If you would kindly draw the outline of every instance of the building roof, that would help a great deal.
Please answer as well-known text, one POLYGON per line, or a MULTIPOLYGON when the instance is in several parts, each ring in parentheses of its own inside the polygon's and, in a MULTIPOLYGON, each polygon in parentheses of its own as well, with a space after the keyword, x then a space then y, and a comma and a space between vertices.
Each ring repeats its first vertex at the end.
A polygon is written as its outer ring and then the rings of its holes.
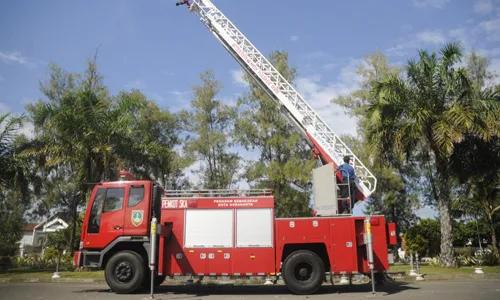
POLYGON ((23 228, 23 231, 33 231, 34 229, 38 224, 34 223, 32 224, 25 224, 23 228))

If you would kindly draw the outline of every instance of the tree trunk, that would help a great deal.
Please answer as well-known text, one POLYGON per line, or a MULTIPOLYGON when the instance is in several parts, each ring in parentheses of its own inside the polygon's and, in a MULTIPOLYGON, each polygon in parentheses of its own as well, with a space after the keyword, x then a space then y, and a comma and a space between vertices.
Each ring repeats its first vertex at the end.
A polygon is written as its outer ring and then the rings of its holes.
POLYGON ((495 228, 494 222, 491 220, 489 220, 490 233, 491 233, 492 244, 493 252, 498 255, 499 254, 497 246, 497 240, 495 228))
POLYGON ((61 250, 56 251, 58 252, 57 258, 56 269, 56 273, 60 272, 59 271, 60 262, 61 254, 61 250))
POLYGON ((72 198, 71 215, 72 219, 71 222, 72 222, 71 226, 72 226, 70 238, 70 252, 71 256, 73 256, 75 248, 74 246, 75 242, 76 229, 77 215, 77 208, 76 199, 77 199, 75 195, 74 194, 72 198))
POLYGON ((441 246, 440 250, 441 260, 440 262, 443 267, 456 267, 456 261, 454 253, 453 242, 453 237, 451 217, 451 205, 450 192, 449 179, 446 174, 441 173, 441 176, 438 176, 439 196, 440 197, 438 201, 439 209, 440 224, 441 234, 441 246))

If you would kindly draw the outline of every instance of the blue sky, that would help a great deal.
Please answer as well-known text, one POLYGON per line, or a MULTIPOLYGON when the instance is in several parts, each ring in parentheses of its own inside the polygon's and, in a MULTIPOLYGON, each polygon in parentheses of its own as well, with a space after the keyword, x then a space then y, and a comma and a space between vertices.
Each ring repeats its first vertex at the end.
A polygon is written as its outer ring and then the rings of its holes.
MULTIPOLYGON (((113 0, 63 1, 8 0, 0 2, 0 112, 22 113, 26 104, 41 97, 37 82, 46 79, 47 63, 53 60, 69 72, 82 72, 86 61, 100 45, 98 63, 100 71, 105 77, 105 83, 113 93, 126 89, 138 88, 161 106, 176 111, 190 106, 191 86, 198 84, 199 74, 206 68, 212 68, 224 87, 220 97, 227 103, 234 102, 237 96, 245 90, 239 66, 198 20, 183 7, 175 7, 175 0, 123 1, 113 0)), ((461 1, 439 0, 336 1, 262 0, 212 0, 264 54, 277 49, 288 51, 291 63, 297 67, 300 75, 296 82, 299 91, 337 133, 355 133, 355 122, 344 115, 341 109, 328 102, 334 97, 356 89, 358 80, 355 71, 365 55, 380 49, 395 63, 402 63, 415 56, 417 47, 436 51, 445 41, 461 40, 469 51, 473 47, 492 60, 492 70, 500 70, 500 0, 465 0, 461 1)), ((23 131, 30 133, 32 128, 29 123, 23 131)), ((431 212, 425 209, 421 213, 427 216, 431 212)))

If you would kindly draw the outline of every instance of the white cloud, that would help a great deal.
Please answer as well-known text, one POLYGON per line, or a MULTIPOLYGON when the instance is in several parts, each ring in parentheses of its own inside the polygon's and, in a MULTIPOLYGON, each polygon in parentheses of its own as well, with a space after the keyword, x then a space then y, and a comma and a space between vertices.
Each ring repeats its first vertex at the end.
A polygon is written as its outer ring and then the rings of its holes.
POLYGON ((499 84, 500 84, 500 76, 499 71, 500 73, 500 58, 494 58, 496 59, 492 59, 489 67, 489 71, 494 73, 497 75, 499 75, 495 78, 494 78, 492 83, 496 85, 499 84))
POLYGON ((139 79, 138 79, 131 81, 127 83, 126 83, 124 87, 127 89, 142 89, 146 88, 146 84, 143 80, 139 79))
POLYGON ((469 20, 468 18, 465 22, 466 24, 470 24, 474 23, 475 20, 471 18, 469 20))
POLYGON ((440 44, 445 42, 445 38, 441 31, 437 30, 432 30, 434 31, 424 31, 417 34, 417 38, 421 41, 432 44, 440 44))
POLYGON ((3 82, 4 80, 4 79, 1 75, 0 77, 0 82, 3 82))
POLYGON ((473 8, 475 13, 487 14, 492 12, 493 10, 493 5, 491 0, 476 0, 473 8))
POLYGON ((24 122, 23 125, 23 127, 19 128, 17 132, 19 134, 23 134, 27 137, 31 139, 35 136, 34 128, 34 124, 31 122, 24 122))
POLYGON ((245 72, 243 69, 238 69, 236 70, 231 70, 231 75, 233 83, 234 83, 241 86, 247 87, 248 85, 248 83, 244 80, 244 76, 245 72))
POLYGON ((1 52, 0 50, 0 61, 7 63, 18 63, 24 65, 25 65, 29 62, 27 60, 21 53, 17 51, 9 52, 1 52))
POLYGON ((10 113, 9 112, 11 111, 10 107, 5 104, 1 103, 0 104, 0 114, 10 113))
POLYGON ((405 56, 411 53, 414 53, 417 49, 422 47, 422 43, 427 44, 440 44, 445 42, 445 37, 443 33, 439 30, 429 30, 427 31, 423 31, 416 34, 416 38, 412 35, 400 39, 401 42, 392 47, 385 50, 386 55, 394 57, 405 56))
POLYGON ((308 77, 301 77, 296 80, 297 90, 311 106, 330 127, 336 134, 347 134, 356 135, 356 120, 346 115, 340 106, 331 103, 332 99, 338 96, 347 94, 357 89, 359 81, 359 77, 355 72, 362 60, 352 59, 346 66, 341 69, 337 81, 331 82, 327 84, 323 84, 319 75, 308 77))
POLYGON ((167 93, 174 96, 169 96, 166 100, 164 99, 167 104, 168 110, 173 113, 176 113, 182 110, 187 110, 191 108, 191 103, 190 92, 188 91, 184 91, 172 90, 167 93))
MULTIPOLYGON (((18 129, 17 132, 19 134, 23 134, 27 136, 29 138, 33 138, 34 136, 34 127, 33 123, 28 121, 23 121, 23 126, 18 129)), ((0 114, 11 113, 11 117, 12 116, 16 115, 16 113, 12 112, 11 108, 6 104, 0 103, 0 114)))
POLYGON ((451 1, 449 0, 414 0, 413 2, 414 6, 418 7, 419 8, 428 8, 426 7, 435 8, 443 8, 447 2, 451 1))
POLYGON ((452 38, 462 43, 462 44, 465 48, 469 48, 475 43, 475 39, 473 34, 471 33, 469 29, 461 27, 449 30, 448 35, 452 38))
POLYGON ((479 24, 479 26, 487 35, 487 39, 494 41, 500 41, 500 15, 496 15, 498 16, 494 19, 488 21, 484 21, 479 24))
POLYGON ((295 35, 292 35, 290 38, 291 41, 294 42, 299 40, 299 36, 295 35))
POLYGON ((411 41, 410 42, 406 42, 400 43, 396 45, 385 50, 385 53, 389 56, 406 56, 411 48, 413 50, 417 46, 415 42, 411 41))
MULTIPOLYGON (((492 48, 488 49, 478 49, 479 54, 483 56, 489 57, 493 57, 500 56, 500 48, 492 48)), ((500 69, 500 68, 498 69, 499 71, 500 69)))

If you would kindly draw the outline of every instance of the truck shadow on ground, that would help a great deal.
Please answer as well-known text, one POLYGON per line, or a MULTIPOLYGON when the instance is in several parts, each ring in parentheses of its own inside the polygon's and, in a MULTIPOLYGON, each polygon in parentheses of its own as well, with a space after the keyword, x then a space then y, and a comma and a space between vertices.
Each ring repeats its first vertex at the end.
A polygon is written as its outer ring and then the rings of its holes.
MULTIPOLYGON (((195 297, 200 297, 214 295, 293 295, 284 285, 267 286, 257 285, 233 285, 229 284, 225 285, 194 285, 163 285, 155 289, 155 294, 161 298, 162 295, 183 295, 195 297)), ((315 295, 328 294, 337 294, 364 293, 371 296, 372 288, 370 284, 363 284, 359 285, 339 285, 335 286, 323 285, 315 295)), ((408 290, 418 290, 419 287, 410 286, 408 283, 400 282, 395 283, 391 282, 384 285, 375 287, 377 295, 390 295, 399 293, 408 290)), ((75 293, 115 293, 109 289, 86 290, 78 291, 75 293)), ((149 295, 149 291, 142 290, 135 293, 137 295, 149 295)))

